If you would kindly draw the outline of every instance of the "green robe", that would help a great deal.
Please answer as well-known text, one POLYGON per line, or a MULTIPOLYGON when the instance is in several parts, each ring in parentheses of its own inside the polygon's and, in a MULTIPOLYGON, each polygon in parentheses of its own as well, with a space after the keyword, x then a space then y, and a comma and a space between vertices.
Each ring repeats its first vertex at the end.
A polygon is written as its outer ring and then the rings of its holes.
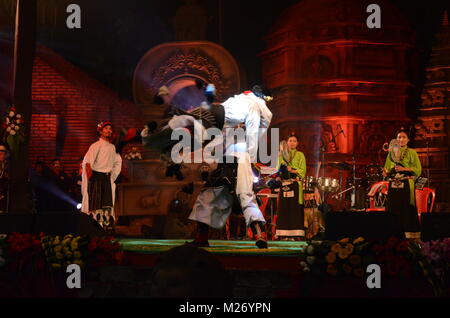
MULTIPOLYGON (((306 161, 305 157, 303 153, 294 149, 295 150, 290 150, 290 158, 293 158, 288 162, 280 155, 278 158, 278 164, 277 168, 279 169, 281 165, 282 164, 286 164, 284 165, 289 166, 297 171, 295 174, 303 180, 305 178, 306 172, 306 161)), ((304 200, 303 195, 303 191, 302 180, 298 181, 299 189, 299 204, 303 204, 304 200)))
MULTIPOLYGON (((399 157, 403 159, 399 162, 406 168, 412 168, 414 176, 418 177, 421 175, 422 169, 420 161, 416 151, 405 146, 400 148, 401 153, 399 157)), ((394 169, 396 164, 394 160, 391 158, 391 154, 389 153, 386 159, 384 168, 390 173, 394 169)), ((410 194, 410 204, 415 206, 414 180, 409 178, 410 194)))

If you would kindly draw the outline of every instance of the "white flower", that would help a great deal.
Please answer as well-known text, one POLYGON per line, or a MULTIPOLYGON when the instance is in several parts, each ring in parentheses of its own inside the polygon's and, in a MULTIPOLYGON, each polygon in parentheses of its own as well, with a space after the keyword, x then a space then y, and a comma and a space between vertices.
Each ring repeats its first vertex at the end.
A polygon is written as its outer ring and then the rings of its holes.
POLYGON ((312 265, 314 263, 315 259, 315 257, 313 256, 308 256, 306 259, 308 264, 312 265))
POLYGON ((6 130, 8 133, 11 129, 11 127, 7 127, 6 130))
POLYGON ((15 113, 12 111, 9 112, 9 117, 14 117, 15 113))
POLYGON ((16 131, 15 130, 11 130, 10 133, 11 135, 15 135, 16 133, 16 131))
POLYGON ((14 128, 17 132, 20 128, 19 126, 15 126, 14 128))
POLYGON ((16 121, 17 124, 20 124, 20 120, 18 118, 16 121))
POLYGON ((314 247, 311 245, 309 245, 306 250, 307 253, 311 255, 313 255, 314 251, 314 247))
POLYGON ((12 123, 10 126, 12 128, 16 127, 14 126, 16 125, 12 123))
POLYGON ((307 267, 307 263, 305 261, 301 261, 300 264, 301 268, 307 267))
POLYGON ((6 117, 6 124, 9 124, 10 122, 10 121, 9 117, 6 117))
POLYGON ((17 113, 16 118, 20 119, 22 117, 20 116, 22 115, 18 114, 17 113))
POLYGON ((308 267, 306 267, 302 270, 305 272, 310 272, 310 268, 308 267))

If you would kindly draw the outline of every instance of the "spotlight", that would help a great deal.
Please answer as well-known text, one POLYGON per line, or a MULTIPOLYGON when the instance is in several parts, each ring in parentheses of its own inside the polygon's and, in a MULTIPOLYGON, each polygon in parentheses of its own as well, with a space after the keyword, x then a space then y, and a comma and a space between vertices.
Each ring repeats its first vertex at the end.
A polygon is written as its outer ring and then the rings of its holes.
POLYGON ((78 203, 76 207, 77 207, 77 210, 81 210, 82 204, 80 203, 78 203))

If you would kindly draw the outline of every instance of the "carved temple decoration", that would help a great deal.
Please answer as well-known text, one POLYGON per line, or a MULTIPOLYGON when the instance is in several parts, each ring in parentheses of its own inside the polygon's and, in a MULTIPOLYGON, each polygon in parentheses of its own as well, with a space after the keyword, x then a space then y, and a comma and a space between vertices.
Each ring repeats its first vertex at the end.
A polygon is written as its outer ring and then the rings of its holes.
MULTIPOLYGON (((134 72, 133 88, 134 100, 136 104, 140 105, 148 121, 161 119, 165 107, 154 103, 154 97, 162 85, 169 87, 169 103, 185 109, 195 106, 199 106, 204 99, 204 93, 196 87, 196 81, 214 84, 217 90, 216 97, 217 101, 222 101, 231 96, 240 92, 240 71, 236 61, 226 49, 214 43, 203 41, 181 41, 161 44, 151 49, 141 58, 134 72)), ((180 169, 182 180, 166 175, 167 164, 161 160, 159 153, 150 151, 145 153, 145 160, 132 160, 126 161, 129 173, 129 182, 119 184, 119 216, 151 216, 166 215, 169 211, 174 209, 172 202, 182 201, 187 206, 191 207, 204 182, 205 177, 213 167, 206 164, 182 164, 180 169), (193 193, 188 195, 183 191, 183 187, 193 184, 193 193), (179 198, 187 195, 183 200, 179 198)))
POLYGON ((192 41, 188 42, 179 42, 165 43, 157 46, 148 51, 141 59, 135 70, 133 86, 134 99, 137 104, 152 107, 153 99, 159 88, 165 84, 170 89, 170 97, 174 103, 178 100, 177 94, 181 92, 189 94, 189 87, 195 87, 195 81, 198 80, 204 83, 211 83, 215 85, 217 90, 217 100, 223 100, 240 91, 240 72, 236 62, 229 52, 222 47, 212 42, 200 41, 192 41))
POLYGON ((392 138, 396 130, 410 121, 406 114, 407 89, 411 86, 406 70, 411 66, 408 57, 414 42, 413 33, 403 15, 387 0, 377 2, 383 9, 383 29, 369 29, 366 24, 367 15, 364 4, 357 0, 304 0, 285 10, 265 37, 266 49, 259 55, 262 61, 264 81, 275 97, 270 106, 274 114, 272 125, 280 128, 281 137, 293 131, 300 135, 300 149, 305 152, 308 164, 313 167, 320 156, 320 148, 324 149, 329 160, 351 160, 352 154, 357 154, 359 164, 369 163, 384 143, 392 138))
POLYGON ((424 89, 421 96, 422 100, 420 111, 419 121, 415 125, 416 147, 424 169, 424 172, 430 176, 431 186, 437 190, 437 201, 444 202, 449 205, 450 194, 449 155, 449 140, 450 134, 449 121, 450 99, 450 28, 448 20, 448 11, 444 11, 440 29, 437 34, 435 39, 435 43, 432 49, 429 64, 426 70, 426 80, 424 89))

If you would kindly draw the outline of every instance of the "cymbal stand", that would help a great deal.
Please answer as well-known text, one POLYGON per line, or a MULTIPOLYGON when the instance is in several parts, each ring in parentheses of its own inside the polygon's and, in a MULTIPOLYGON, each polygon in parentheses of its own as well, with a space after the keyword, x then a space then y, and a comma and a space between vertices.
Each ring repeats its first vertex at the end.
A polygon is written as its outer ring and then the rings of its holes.
POLYGON ((356 204, 356 163, 355 156, 353 153, 352 160, 353 168, 352 166, 353 180, 353 190, 351 196, 351 208, 354 208, 356 204))
MULTIPOLYGON (((323 143, 325 144, 321 147, 322 157, 322 179, 324 183, 325 181, 325 152, 327 144, 323 143)), ((325 204, 325 186, 322 186, 321 193, 322 200, 325 204)))
POLYGON ((356 188, 354 185, 352 186, 351 187, 344 190, 332 196, 333 198, 337 198, 338 196, 341 197, 342 195, 343 194, 347 192, 356 188))

